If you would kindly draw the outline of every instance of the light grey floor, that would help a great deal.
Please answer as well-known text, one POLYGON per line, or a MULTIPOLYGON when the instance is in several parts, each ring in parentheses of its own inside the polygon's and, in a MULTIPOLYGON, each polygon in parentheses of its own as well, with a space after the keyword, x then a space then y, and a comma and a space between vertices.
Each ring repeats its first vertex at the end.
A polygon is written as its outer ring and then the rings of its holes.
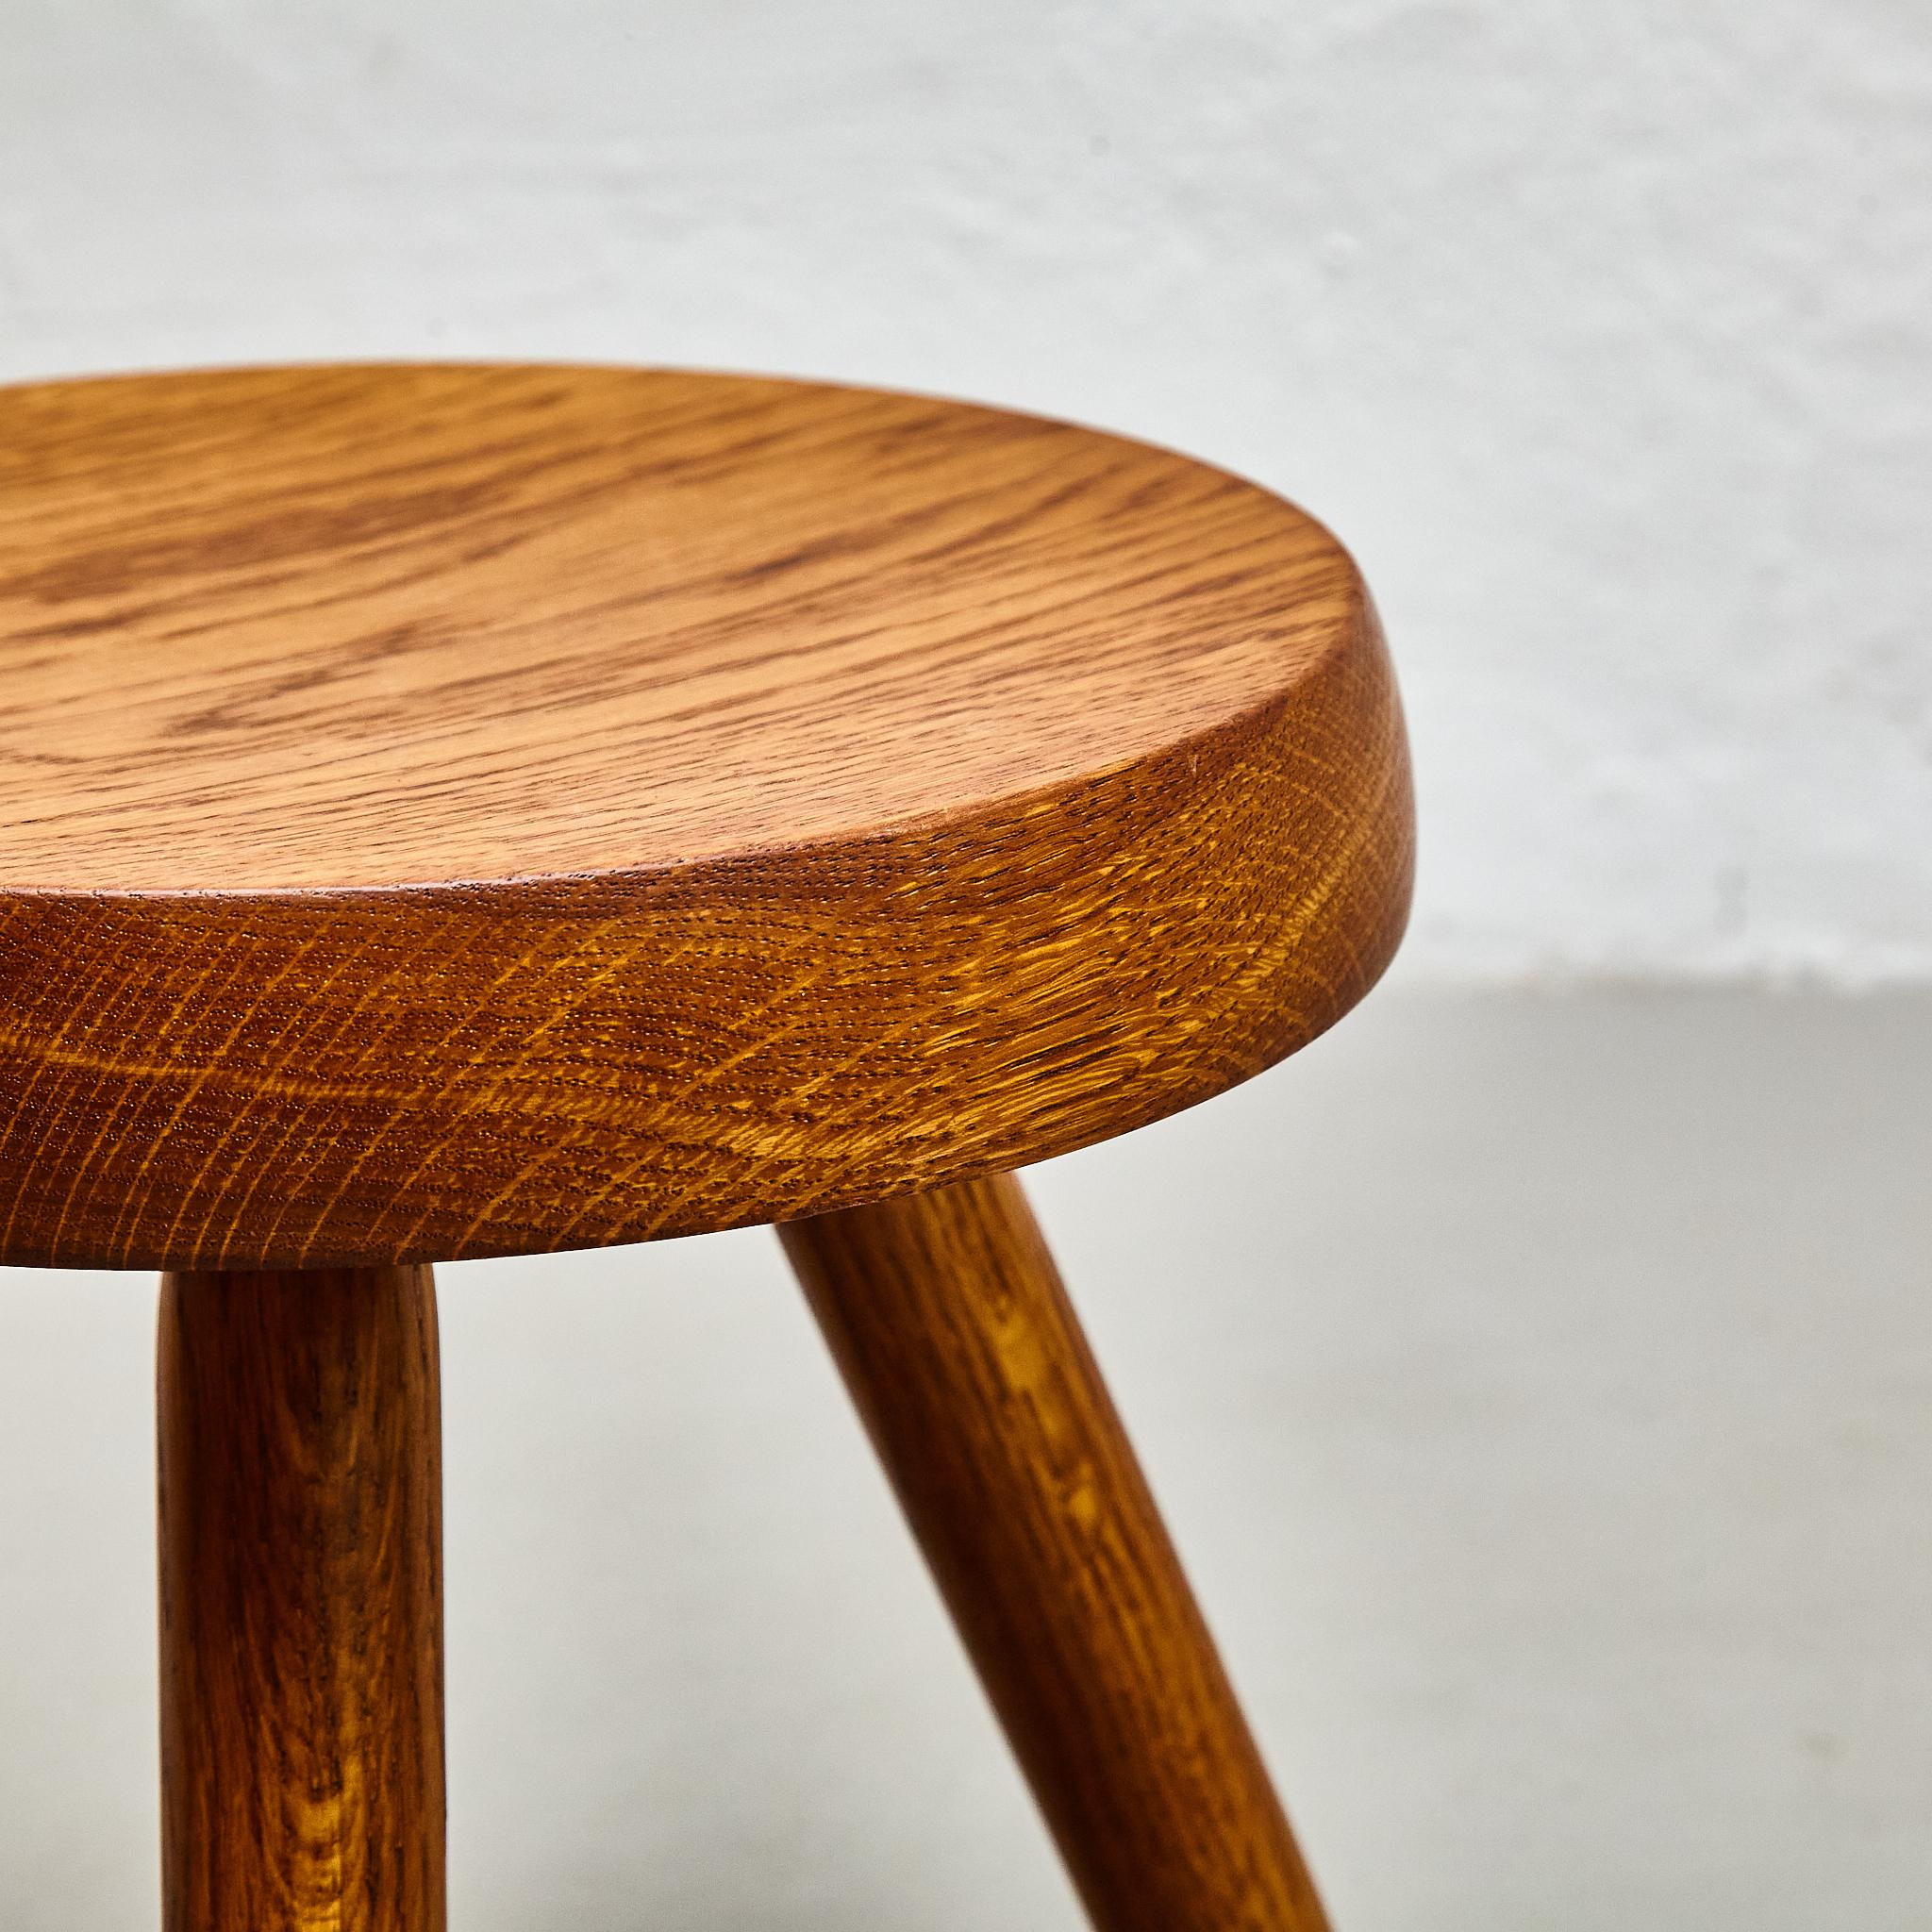
MULTIPOLYGON (((1932 998, 1651 994, 1457 997, 1389 991, 1288 1068, 1182 1120, 1035 1173, 1035 1193, 1345 1932, 1923 1932, 1932 1898, 1932 998)), ((1064 1889, 767 1235, 444 1272, 454 1922, 467 1932, 1008 1932, 1075 1926, 1064 1889)), ((149 1288, 137 1278, 8 1274, 0 1295, 0 1921, 71 1932, 155 1923, 149 1288)))

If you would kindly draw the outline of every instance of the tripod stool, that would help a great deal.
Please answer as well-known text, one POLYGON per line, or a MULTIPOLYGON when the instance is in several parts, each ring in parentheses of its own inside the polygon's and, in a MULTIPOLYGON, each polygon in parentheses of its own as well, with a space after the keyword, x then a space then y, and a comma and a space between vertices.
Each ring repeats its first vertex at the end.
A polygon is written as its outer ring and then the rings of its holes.
POLYGON ((1094 1363, 1010 1170, 1200 1102, 1297 1049, 1365 993, 1395 949, 1408 900, 1411 808, 1397 699, 1372 607, 1346 553, 1294 508, 1221 472, 1125 440, 987 408, 829 386, 654 372, 518 366, 344 366, 52 382, 0 392, 0 1262, 160 1271, 159 1426, 164 1922, 169 1932, 441 1932, 444 1891, 438 1368, 430 1264, 775 1224, 1092 1920, 1108 1932, 1318 1932, 1322 1911, 1094 1363))

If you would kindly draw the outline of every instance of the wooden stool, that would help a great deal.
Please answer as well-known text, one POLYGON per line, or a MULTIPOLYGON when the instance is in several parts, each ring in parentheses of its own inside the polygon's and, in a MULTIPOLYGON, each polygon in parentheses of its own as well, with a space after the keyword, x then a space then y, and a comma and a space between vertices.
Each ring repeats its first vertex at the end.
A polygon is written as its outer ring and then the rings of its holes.
POLYGON ((432 1263, 781 1223, 784 1242, 1094 1923, 1111 1932, 1310 1932, 1323 1914, 1131 1451, 1010 1169, 1129 1129, 1219 1092, 1304 1044, 1365 993, 1396 946, 1409 893, 1411 806, 1397 701, 1373 610, 1349 558, 1319 525, 1261 490, 1171 454, 1063 425, 918 397, 767 380, 546 367, 343 367, 61 382, 0 391, 0 1262, 163 1271, 159 1350, 164 1893, 169 1932, 431 1932, 444 1924, 439 1405, 432 1263))

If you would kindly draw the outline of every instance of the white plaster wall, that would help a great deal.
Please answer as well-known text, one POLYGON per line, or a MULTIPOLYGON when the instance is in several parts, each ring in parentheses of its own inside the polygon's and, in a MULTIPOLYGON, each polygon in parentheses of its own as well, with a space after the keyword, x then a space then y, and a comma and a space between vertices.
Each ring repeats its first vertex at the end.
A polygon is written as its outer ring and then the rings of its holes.
POLYGON ((1004 400, 1145 434, 1223 460, 1307 501, 1358 548, 1385 605, 1411 701, 1427 829, 1409 972, 1445 977, 1812 974, 1839 984, 1932 976, 1932 19, 1920 0, 1650 0, 1601 8, 1566 0, 716 0, 674 6, 616 0, 0 0, 0 375, 187 361, 431 353, 661 359, 829 375, 1004 400))

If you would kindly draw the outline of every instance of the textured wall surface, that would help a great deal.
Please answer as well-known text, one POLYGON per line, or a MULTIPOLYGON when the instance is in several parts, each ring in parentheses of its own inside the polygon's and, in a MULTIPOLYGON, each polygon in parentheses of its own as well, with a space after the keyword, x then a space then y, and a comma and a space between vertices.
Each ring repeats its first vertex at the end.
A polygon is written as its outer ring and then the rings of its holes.
POLYGON ((1581 8, 1570 1, 979 0, 979 4, 442 0, 7 0, 0 20, 0 375, 275 358, 454 354, 650 359, 829 375, 1007 401, 1141 433, 1219 459, 1304 499, 1355 544, 1378 588, 1405 671, 1420 757, 1427 844, 1409 971, 1449 977, 1803 974, 1848 984, 1932 976, 1932 21, 1916 0, 1774 0, 1581 8))

